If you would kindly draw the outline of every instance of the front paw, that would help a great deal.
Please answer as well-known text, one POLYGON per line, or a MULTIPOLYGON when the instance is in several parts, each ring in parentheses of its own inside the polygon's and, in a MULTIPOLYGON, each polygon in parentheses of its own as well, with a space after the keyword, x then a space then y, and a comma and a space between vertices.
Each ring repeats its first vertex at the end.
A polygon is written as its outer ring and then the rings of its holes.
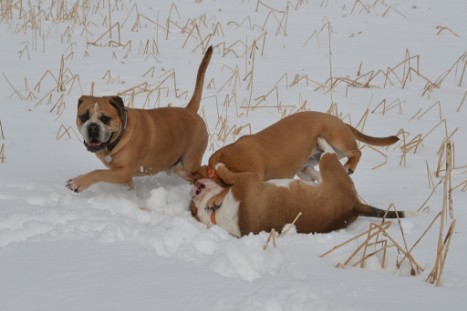
POLYGON ((215 165, 215 169, 216 171, 222 168, 225 168, 226 167, 224 163, 218 163, 215 165))
POLYGON ((67 181, 66 187, 74 192, 76 192, 77 193, 82 191, 89 187, 89 185, 87 184, 84 176, 78 176, 67 181))
POLYGON ((221 193, 217 195, 212 198, 207 202, 206 207, 209 210, 216 210, 222 206, 223 201, 224 197, 224 193, 222 191, 221 193))

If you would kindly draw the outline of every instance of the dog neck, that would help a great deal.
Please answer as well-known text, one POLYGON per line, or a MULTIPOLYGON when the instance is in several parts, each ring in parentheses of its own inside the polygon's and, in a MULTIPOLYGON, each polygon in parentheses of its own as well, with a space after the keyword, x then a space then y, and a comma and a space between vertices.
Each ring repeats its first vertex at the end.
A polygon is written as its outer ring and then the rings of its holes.
POLYGON ((223 228, 227 231, 232 235, 236 237, 241 237, 241 231, 239 225, 239 219, 238 217, 240 202, 236 200, 231 190, 229 190, 226 194, 222 203, 218 206, 210 211, 210 221, 212 225, 217 225, 223 228))
POLYGON ((108 152, 111 152, 116 146, 120 141, 125 132, 127 125, 127 112, 126 108, 121 110, 122 126, 121 130, 119 134, 116 138, 116 139, 108 143, 107 147, 108 152))

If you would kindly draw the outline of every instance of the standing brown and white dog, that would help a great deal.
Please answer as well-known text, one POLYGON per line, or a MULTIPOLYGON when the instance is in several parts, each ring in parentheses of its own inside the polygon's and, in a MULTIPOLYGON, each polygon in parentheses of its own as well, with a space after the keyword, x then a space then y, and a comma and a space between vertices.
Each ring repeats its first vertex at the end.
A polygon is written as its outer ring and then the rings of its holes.
POLYGON ((399 140, 397 136, 381 137, 373 137, 365 135, 336 117, 326 113, 306 111, 290 115, 270 126, 255 134, 241 137, 237 141, 218 150, 209 158, 208 165, 200 168, 193 173, 195 179, 215 175, 215 164, 224 163, 231 172, 252 172, 258 174, 260 178, 264 180, 286 178, 291 178, 296 175, 305 180, 319 181, 319 173, 313 168, 318 162, 322 151, 316 143, 318 137, 324 138, 335 150, 338 154, 339 158, 348 157, 348 161, 343 165, 349 174, 354 172, 361 156, 356 140, 372 145, 383 146, 393 144, 399 140))
POLYGON ((132 177, 137 176, 154 174, 173 168, 176 164, 190 171, 199 168, 208 140, 208 133, 203 119, 197 114, 202 96, 205 73, 211 58, 213 50, 210 46, 206 52, 198 70, 195 89, 190 101, 185 108, 175 107, 158 108, 149 110, 125 108, 122 98, 115 96, 98 97, 88 96, 83 96, 78 100, 77 125, 84 139, 84 143, 88 151, 95 153, 108 169, 95 170, 83 175, 70 179, 67 183, 67 187, 75 192, 79 192, 98 182, 126 183, 133 189, 132 177))
MULTIPOLYGON (((259 174, 250 172, 234 173, 230 171, 222 164, 216 165, 217 173, 221 179, 232 186, 228 187, 222 186, 212 178, 205 178, 195 181, 191 192, 192 197, 191 210, 194 217, 209 227, 216 224, 228 231, 232 235, 238 237, 252 233, 257 233, 274 229, 280 232, 286 223, 291 223, 300 211, 302 215, 295 223, 298 233, 324 233, 347 227, 359 216, 382 217, 393 218, 406 216, 406 212, 385 211, 365 204, 360 201, 356 190, 352 181, 339 161, 331 146, 323 138, 318 138, 317 143, 324 152, 319 162, 321 181, 319 185, 295 179, 291 180, 284 179, 280 180, 263 181, 259 174)), ((193 177, 188 171, 179 170, 179 175, 192 182, 193 177)))

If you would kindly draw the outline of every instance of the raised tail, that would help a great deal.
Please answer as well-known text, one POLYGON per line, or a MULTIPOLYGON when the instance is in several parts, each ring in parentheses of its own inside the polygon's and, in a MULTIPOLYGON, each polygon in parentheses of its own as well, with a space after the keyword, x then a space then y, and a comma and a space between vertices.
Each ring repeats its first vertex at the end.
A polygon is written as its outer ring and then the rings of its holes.
POLYGON ((412 215, 411 212, 397 211, 390 211, 381 209, 361 203, 359 203, 359 204, 356 208, 357 211, 360 216, 374 217, 379 218, 404 218, 412 215))
POLYGON ((207 50, 202 60, 198 70, 195 88, 192 97, 186 107, 186 108, 197 112, 199 108, 202 96, 202 93, 204 84, 205 72, 209 64, 212 55, 213 49, 211 45, 207 50))
POLYGON ((362 133, 350 125, 346 124, 352 131, 357 140, 358 140, 367 144, 373 145, 376 146, 385 146, 390 145, 400 140, 397 136, 379 137, 374 137, 366 135, 362 133))

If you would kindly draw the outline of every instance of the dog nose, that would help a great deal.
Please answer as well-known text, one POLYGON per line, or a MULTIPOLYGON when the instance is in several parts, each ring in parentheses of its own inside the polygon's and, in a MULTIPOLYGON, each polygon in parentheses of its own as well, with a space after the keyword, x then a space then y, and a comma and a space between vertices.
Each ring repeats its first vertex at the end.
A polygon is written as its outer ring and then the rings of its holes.
POLYGON ((94 137, 98 137, 99 136, 99 132, 100 128, 98 124, 94 123, 91 123, 88 127, 88 136, 92 138, 94 137))

